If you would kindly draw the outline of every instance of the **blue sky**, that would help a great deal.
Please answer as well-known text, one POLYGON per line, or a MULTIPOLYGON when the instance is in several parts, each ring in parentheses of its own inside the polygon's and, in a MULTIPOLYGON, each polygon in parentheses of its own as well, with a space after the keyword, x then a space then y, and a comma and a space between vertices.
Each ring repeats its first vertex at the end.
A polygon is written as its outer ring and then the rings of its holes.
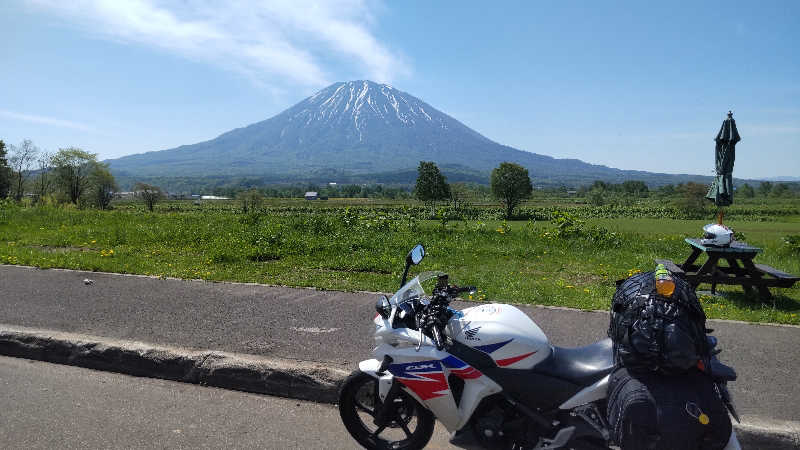
POLYGON ((333 82, 360 79, 385 82, 420 98, 497 142, 542 154, 629 169, 676 173, 712 174, 713 168, 713 139, 727 111, 732 108, 743 140, 738 146, 734 176, 745 178, 800 175, 800 2, 528 2, 404 1, 386 2, 351 0, 303 2, 112 0, 8 0, 0 3, 0 64, 0 138, 15 145, 27 137, 46 151, 74 145, 108 158, 208 140, 226 131, 268 118, 333 82))

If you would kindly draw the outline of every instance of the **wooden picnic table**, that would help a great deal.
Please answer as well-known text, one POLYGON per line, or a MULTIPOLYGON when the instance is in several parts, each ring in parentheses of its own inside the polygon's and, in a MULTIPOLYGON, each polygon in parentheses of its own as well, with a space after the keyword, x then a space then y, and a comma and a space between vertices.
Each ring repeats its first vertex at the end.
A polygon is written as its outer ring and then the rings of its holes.
POLYGON ((781 271, 764 264, 757 264, 752 261, 763 250, 738 241, 733 241, 729 246, 721 247, 702 244, 700 239, 686 238, 685 242, 691 247, 691 253, 683 264, 677 265, 670 260, 656 259, 656 263, 664 264, 667 269, 686 280, 696 289, 700 283, 710 283, 712 295, 716 293, 716 284, 741 285, 747 294, 756 289, 763 299, 773 298, 768 287, 776 287, 789 288, 800 278, 781 271), (697 259, 704 253, 708 256, 707 260, 702 264, 696 264, 697 259), (721 261, 726 261, 726 265, 719 265, 721 261))

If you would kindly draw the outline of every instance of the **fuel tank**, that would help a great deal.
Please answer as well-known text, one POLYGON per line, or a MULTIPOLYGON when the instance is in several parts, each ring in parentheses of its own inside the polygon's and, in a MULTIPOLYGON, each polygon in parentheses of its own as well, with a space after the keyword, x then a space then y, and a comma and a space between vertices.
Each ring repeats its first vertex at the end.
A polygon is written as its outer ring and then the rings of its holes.
POLYGON ((487 304, 465 309, 454 315, 448 325, 448 333, 453 339, 488 355, 494 360, 498 367, 514 369, 529 369, 548 357, 551 351, 549 340, 538 326, 524 313, 512 305, 500 304, 487 304))

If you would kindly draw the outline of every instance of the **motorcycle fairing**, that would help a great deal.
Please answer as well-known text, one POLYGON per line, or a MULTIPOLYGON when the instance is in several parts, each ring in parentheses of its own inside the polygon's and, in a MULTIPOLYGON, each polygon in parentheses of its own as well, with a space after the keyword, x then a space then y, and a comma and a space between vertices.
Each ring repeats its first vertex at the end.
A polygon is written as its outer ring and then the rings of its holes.
POLYGON ((501 348, 510 343, 514 339, 507 340, 492 344, 478 346, 474 346, 475 349, 483 352, 489 354, 501 348))
POLYGON ((423 401, 447 395, 450 393, 448 383, 445 377, 441 361, 436 360, 418 361, 402 364, 391 364, 388 369, 397 380, 409 388, 423 401))
MULTIPOLYGON (((381 383, 389 376, 403 385, 403 389, 432 411, 439 421, 451 432, 459 429, 465 425, 482 399, 489 395, 500 392, 502 388, 479 370, 471 366, 462 360, 446 352, 437 350, 434 346, 423 345, 418 352, 413 346, 398 347, 383 343, 374 350, 375 361, 383 360, 384 355, 390 355, 395 362, 388 367, 389 374, 379 378, 381 383), (457 405, 447 378, 452 374, 464 380, 464 386, 459 403, 457 405)), ((375 363, 364 363, 365 368, 373 368, 375 363)))
POLYGON ((493 362, 492 367, 507 367, 511 369, 530 369, 547 357, 549 346, 547 338, 538 326, 524 313, 512 305, 498 304, 488 304, 464 309, 461 315, 449 320, 447 332, 452 339, 490 357, 493 362))
POLYGON ((479 378, 483 375, 480 371, 452 355, 444 359, 442 363, 450 369, 450 373, 455 375, 464 380, 479 378))

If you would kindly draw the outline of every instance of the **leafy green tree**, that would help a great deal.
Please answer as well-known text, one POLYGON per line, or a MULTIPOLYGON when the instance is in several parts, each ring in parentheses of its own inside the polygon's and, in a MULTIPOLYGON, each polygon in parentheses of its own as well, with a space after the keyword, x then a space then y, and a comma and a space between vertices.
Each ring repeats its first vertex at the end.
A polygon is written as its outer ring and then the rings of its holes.
POLYGON ((743 184, 737 191, 737 193, 741 194, 743 197, 748 198, 753 198, 755 195, 755 191, 751 185, 747 184, 743 184))
POLYGON ((589 203, 595 206, 601 206, 606 203, 605 195, 605 191, 601 189, 593 189, 589 191, 587 196, 589 203))
POLYGON ((700 218, 706 211, 706 201, 705 196, 709 187, 704 185, 692 182, 689 182, 684 185, 679 186, 679 190, 682 194, 677 202, 677 206, 685 211, 689 216, 700 218))
POLYGON ((766 197, 771 193, 773 186, 771 182, 767 181, 764 181, 760 183, 758 190, 759 194, 765 197, 766 197))
POLYGON ((17 177, 14 186, 15 191, 14 196, 17 201, 22 199, 24 192, 25 182, 29 175, 33 163, 36 159, 39 152, 38 146, 37 148, 30 139, 26 139, 18 146, 11 146, 11 155, 9 161, 12 169, 12 173, 17 177))
POLYGON ((56 177, 56 182, 61 191, 64 193, 69 202, 77 205, 89 186, 90 177, 97 163, 97 154, 89 153, 79 148, 73 147, 61 149, 52 157, 52 163, 56 177))
POLYGON ((434 162, 420 161, 418 168, 418 175, 414 192, 417 199, 427 202, 434 202, 438 200, 447 200, 450 196, 450 188, 446 181, 446 179, 434 162))
POLYGON ((502 202, 506 211, 506 218, 511 218, 513 211, 523 199, 528 198, 532 192, 532 187, 528 172, 528 170, 517 164, 507 162, 503 162, 491 172, 491 189, 493 196, 502 202))
POLYGON ((8 196, 11 185, 11 170, 9 166, 6 158, 7 154, 6 145, 3 140, 0 140, 0 199, 4 199, 8 196))
POLYGON ((658 188, 658 194, 663 197, 670 197, 676 194, 676 190, 675 186, 671 184, 667 184, 658 188))
POLYGON ((341 192, 342 190, 342 196, 347 198, 351 198, 355 197, 360 194, 361 190, 361 186, 350 184, 352 185, 347 185, 342 187, 341 192))
POLYGON ((789 188, 786 184, 782 183, 778 183, 774 185, 774 186, 770 195, 774 197, 785 197, 789 196, 790 192, 789 188))
POLYGON ((90 183, 93 203, 100 209, 108 209, 114 193, 118 188, 115 180, 108 168, 108 165, 103 163, 95 163, 90 176, 90 183))
POLYGON ((628 194, 631 194, 637 197, 645 197, 649 194, 649 190, 647 186, 643 181, 633 180, 629 180, 624 182, 623 182, 621 187, 624 192, 628 194))
POLYGON ((42 152, 37 160, 38 172, 37 178, 35 180, 34 184, 39 201, 42 201, 50 192, 52 181, 52 177, 50 173, 52 169, 52 160, 53 156, 47 152, 42 152))
POLYGON ((242 211, 245 213, 257 211, 261 206, 264 200, 264 196, 257 189, 252 189, 239 193, 237 196, 242 206, 242 211))
POLYGON ((134 190, 143 200, 151 213, 154 209, 154 205, 164 197, 164 194, 160 187, 154 186, 144 183, 139 182, 134 186, 134 190))

